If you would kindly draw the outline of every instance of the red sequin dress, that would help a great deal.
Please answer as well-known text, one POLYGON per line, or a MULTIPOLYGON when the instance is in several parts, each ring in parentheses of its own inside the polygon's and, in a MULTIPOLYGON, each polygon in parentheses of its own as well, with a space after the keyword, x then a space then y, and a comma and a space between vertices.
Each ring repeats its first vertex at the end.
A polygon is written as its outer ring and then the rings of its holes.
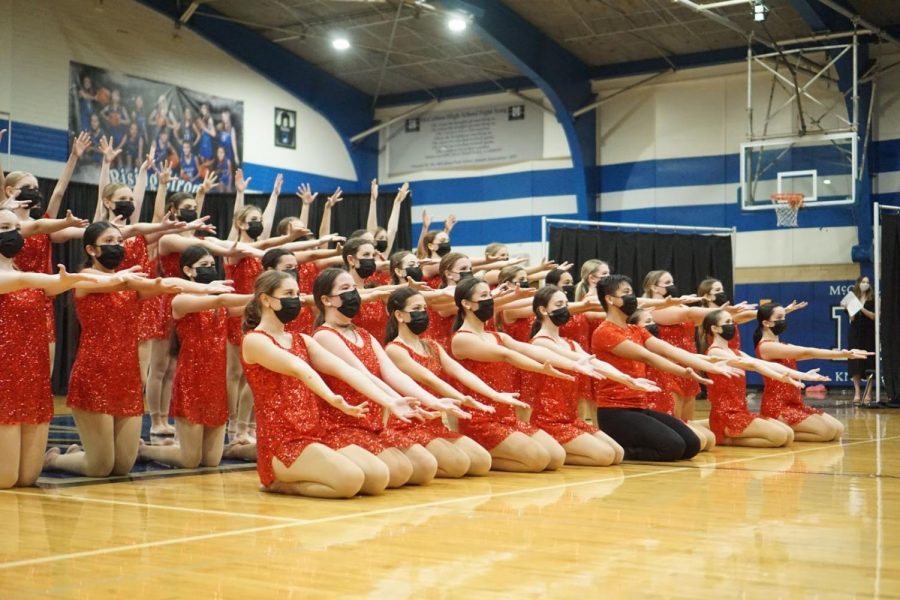
MULTIPOLYGON (((566 324, 559 328, 559 336, 575 341, 585 352, 590 352, 590 335, 593 329, 593 325, 583 312, 576 314, 572 314, 569 320, 566 324)), ((594 382, 597 380, 582 375, 578 377, 578 395, 580 399, 588 399, 594 397, 594 382)))
POLYGON ((377 271, 367 280, 367 284, 371 284, 375 286, 386 286, 392 284, 390 271, 377 271))
MULTIPOLYGON (((309 444, 320 441, 319 404, 313 392, 299 379, 270 370, 258 364, 247 364, 241 358, 245 376, 253 394, 256 419, 257 453, 257 471, 262 484, 267 486, 276 481, 271 461, 275 456, 286 466, 290 467, 309 444)), ((281 347, 308 363, 309 361, 307 350, 300 336, 293 334, 291 348, 284 348, 268 333, 252 329, 244 335, 264 335, 281 347)))
POLYGON ((442 287, 443 283, 441 276, 438 274, 429 278, 425 278, 423 282, 433 289, 439 289, 442 287))
MULTIPOLYGON (((29 272, 52 274, 52 248, 49 234, 36 234, 25 238, 25 244, 14 259, 14 263, 20 271, 29 272)), ((55 329, 54 306, 53 298, 44 295, 45 307, 45 325, 48 335, 48 344, 56 341, 55 329)))
MULTIPOLYGON (((518 319, 510 323, 510 322, 503 321, 503 332, 509 335, 515 340, 524 343, 529 343, 531 336, 531 328, 533 320, 533 317, 532 317, 518 319)), ((500 318, 503 319, 502 313, 500 318)))
POLYGON ((81 333, 76 357, 70 375, 67 406, 86 411, 121 417, 142 416, 144 411, 138 351, 138 344, 140 300, 136 291, 128 290, 118 292, 90 294, 75 298, 76 313, 81 327, 81 333))
MULTIPOLYGON (((307 263, 302 263, 298 265, 298 286, 301 294, 312 294, 314 282, 320 272, 312 261, 307 263)), ((302 333, 308 335, 312 335, 315 313, 311 308, 304 306, 298 318, 286 325, 285 328, 292 333, 302 333)))
POLYGON ((385 329, 389 318, 386 309, 385 303, 379 300, 376 300, 362 303, 359 312, 352 320, 354 325, 367 331, 380 342, 384 339, 385 329))
MULTIPOLYGON (((164 323, 161 319, 161 309, 162 295, 153 298, 142 301, 140 305, 139 322, 139 341, 144 341, 165 336, 164 323)), ((140 272, 146 273, 148 277, 155 277, 156 274, 149 256, 148 244, 143 236, 139 235, 127 239, 124 243, 125 257, 116 271, 122 271, 134 267, 139 267, 140 272)))
POLYGON ((728 340, 728 347, 737 353, 739 353, 741 349, 741 345, 740 332, 739 326, 735 325, 735 336, 730 340, 728 340))
MULTIPOLYGON (((261 259, 254 257, 244 257, 235 265, 225 264, 225 275, 227 280, 233 280, 234 294, 252 294, 256 280, 263 270, 261 259)), ((227 317, 227 333, 228 343, 239 347, 242 339, 242 315, 227 317)))
POLYGON ((452 327, 456 318, 456 314, 452 313, 445 317, 429 307, 427 309, 429 316, 428 336, 446 350, 445 351, 450 352, 450 342, 453 334, 452 327))
POLYGON ((48 342, 46 323, 46 296, 42 290, 27 288, 0 295, 0 326, 2 330, 0 337, 0 354, 7 363, 0 371, 0 425, 31 424, 47 423, 52 419, 54 412, 50 380, 50 366, 47 348, 48 342))
MULTIPOLYGON (((568 381, 533 372, 523 372, 522 377, 523 382, 522 389, 527 390, 532 409, 530 423, 548 433, 561 444, 567 443, 584 433, 591 434, 599 431, 578 417, 578 393, 579 381, 583 375, 579 375, 575 381, 568 381)), ((571 351, 575 351, 575 344, 570 340, 564 339, 571 351)), ((552 340, 549 336, 537 335, 533 340, 541 338, 552 340)))
MULTIPOLYGON (((402 440, 396 440, 387 435, 383 426, 383 412, 380 407, 341 379, 328 375, 322 374, 323 379, 333 392, 342 396, 348 404, 357 405, 369 401, 369 412, 361 418, 349 416, 322 400, 319 405, 320 423, 323 442, 335 450, 354 444, 376 455, 388 447, 403 446, 402 440)), ((360 346, 345 338, 340 332, 327 325, 322 325, 314 332, 327 331, 337 336, 362 363, 367 370, 380 378, 380 367, 374 347, 378 342, 365 330, 356 327, 355 332, 362 342, 360 346)))
MULTIPOLYGON (((166 338, 170 337, 174 322, 172 316, 171 308, 172 294, 165 294, 160 296, 159 304, 160 324, 164 333, 161 337, 166 338)), ((177 278, 181 277, 180 264, 181 253, 171 253, 164 256, 159 256, 159 272, 162 277, 170 277, 177 278)))
MULTIPOLYGON (((726 377, 711 373, 707 376, 713 381, 713 385, 707 387, 708 398, 711 406, 709 417, 710 428, 716 436, 717 443, 722 443, 726 437, 734 437, 740 435, 758 415, 748 411, 746 403, 746 376, 726 377)), ((731 350, 736 356, 740 356, 739 352, 731 350)))
POLYGON ((226 424, 228 417, 226 366, 227 309, 221 308, 188 314, 174 322, 180 345, 171 393, 170 416, 185 419, 190 422, 208 427, 216 427, 226 424))
MULTIPOLYGON (((800 390, 790 384, 764 377, 764 389, 761 401, 760 410, 761 416, 768 418, 778 419, 790 426, 794 426, 812 415, 823 414, 822 410, 816 409, 803 404, 800 390)), ((797 368, 797 361, 793 359, 764 359, 794 370, 797 368)), ((765 343, 771 342, 773 340, 762 340, 756 348, 756 354, 760 359, 760 347, 765 343)))
MULTIPOLYGON (((432 419, 422 422, 415 420, 409 423, 402 422, 391 414, 387 427, 406 439, 407 445, 420 444, 424 446, 438 438, 451 440, 461 438, 461 434, 449 430, 443 423, 441 418, 432 419)), ((414 361, 427 369, 446 382, 449 379, 443 370, 440 359, 439 347, 435 341, 424 338, 420 338, 423 344, 428 346, 430 352, 428 356, 423 356, 406 345, 397 341, 393 341, 388 344, 401 348, 407 352, 414 361)), ((442 397, 442 395, 429 388, 422 386, 428 392, 437 397, 442 397)))
MULTIPOLYGON (((490 451, 496 447, 513 433, 518 431, 530 436, 539 431, 537 427, 519 420, 516 416, 514 406, 496 403, 489 399, 465 389, 465 391, 481 402, 495 407, 495 413, 491 414, 480 411, 472 411, 472 419, 458 421, 460 433, 471 438, 490 451)), ((515 392, 519 391, 518 369, 506 362, 485 362, 469 359, 457 359, 461 365, 484 381, 495 390, 502 392, 515 392)), ((495 344, 503 345, 499 334, 491 332, 495 344)), ((479 335, 473 332, 464 330, 458 332, 454 335, 479 335)))
MULTIPOLYGON (((659 338, 680 349, 693 353, 697 352, 694 336, 695 326, 691 321, 674 325, 658 325, 659 331, 659 338)), ((685 397, 692 397, 700 394, 700 387, 698 382, 693 379, 659 371, 662 380, 658 380, 660 387, 685 397)))

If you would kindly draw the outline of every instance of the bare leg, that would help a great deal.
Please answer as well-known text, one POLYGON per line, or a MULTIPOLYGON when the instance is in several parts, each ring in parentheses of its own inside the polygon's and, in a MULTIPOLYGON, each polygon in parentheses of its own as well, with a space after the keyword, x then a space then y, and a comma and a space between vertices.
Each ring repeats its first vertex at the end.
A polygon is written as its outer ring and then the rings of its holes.
POLYGON ((539 443, 547 452, 551 459, 544 470, 557 470, 565 463, 566 455, 565 449, 551 436, 543 430, 539 430, 530 437, 539 443))
POLYGON ((255 462, 257 459, 257 445, 254 443, 228 442, 230 443, 223 449, 223 458, 242 460, 250 462, 255 462))
POLYGON ((610 445, 588 433, 584 433, 562 445, 566 453, 565 464, 587 466, 608 466, 614 464, 616 456, 615 450, 610 445))
POLYGON ((106 477, 110 475, 116 462, 115 451, 114 418, 110 415, 85 411, 73 408, 72 412, 84 450, 71 452, 61 455, 49 455, 45 461, 45 467, 67 471, 88 477, 106 477))
POLYGON ((205 427, 203 433, 201 465, 209 467, 215 467, 220 464, 223 454, 225 431, 225 424, 217 427, 205 427))
POLYGON ((793 438, 792 430, 788 431, 777 422, 759 418, 755 418, 740 435, 732 437, 726 437, 724 443, 728 445, 762 448, 773 448, 787 445, 793 438))
POLYGON ((35 425, 21 424, 21 439, 18 480, 15 485, 19 487, 33 486, 39 477, 43 466, 43 461, 48 439, 49 423, 35 425))
POLYGON ((273 470, 277 481, 269 487, 270 491, 322 498, 349 498, 360 492, 366 478, 365 473, 354 461, 322 444, 315 443, 306 447, 296 460, 288 468, 276 456, 272 460, 273 470))
MULTIPOLYGON (((435 456, 418 443, 402 451, 412 466, 412 472, 407 482, 408 485, 425 485, 431 482, 434 478, 438 469, 438 462, 435 456)), ((451 447, 452 451, 456 449, 451 447)))
POLYGON ((390 476, 387 488, 398 488, 408 483, 413 473, 413 466, 403 452, 397 448, 388 448, 376 456, 388 467, 390 476))
POLYGON ((491 454, 483 447, 470 438, 464 436, 453 441, 453 445, 463 451, 469 460, 470 466, 466 474, 472 476, 481 476, 485 475, 490 471, 492 462, 491 454))
POLYGON ((157 435, 169 433, 167 423, 168 406, 163 412, 163 385, 170 358, 170 338, 150 340, 150 355, 145 390, 145 394, 151 419, 151 434, 157 435))
POLYGON ((237 418, 237 412, 239 400, 241 377, 243 372, 240 362, 240 347, 229 343, 227 345, 227 389, 228 405, 229 423, 235 423, 237 418))
POLYGON ((55 364, 55 358, 56 342, 49 342, 49 362, 51 377, 52 377, 53 372, 55 364))
POLYGON ((550 462, 551 458, 549 453, 540 443, 521 432, 514 432, 489 452, 492 457, 492 469, 500 471, 523 472, 540 472, 546 469, 550 462))
POLYGON ((379 495, 383 493, 390 481, 390 472, 386 464, 373 454, 356 445, 351 445, 336 451, 341 455, 345 457, 361 469, 364 475, 364 480, 358 493, 369 495, 379 495))
POLYGON ((799 423, 792 426, 795 433, 795 440, 803 442, 826 442, 835 440, 840 438, 843 433, 843 426, 840 422, 826 414, 819 415, 811 415, 799 423))
POLYGON ((686 424, 695 434, 699 438, 701 447, 699 451, 708 451, 713 449, 716 445, 715 434, 707 427, 697 420, 686 424))
POLYGON ((115 458, 112 475, 127 475, 133 467, 137 457, 142 421, 142 417, 116 417, 114 421, 114 432, 115 458))
POLYGON ((0 464, 0 489, 8 489, 14 487, 20 478, 21 425, 18 424, 14 425, 0 425, 0 454, 4 457, 0 464))
POLYGON ((680 413, 676 412, 676 416, 686 421, 690 421, 693 420, 695 409, 695 396, 682 396, 673 393, 676 399, 676 406, 680 405, 681 408, 680 413))
POLYGON ((172 384, 177 364, 177 360, 170 356, 163 380, 163 384, 160 408, 164 427, 167 432, 174 434, 175 430, 169 423, 169 412, 171 401, 171 396, 172 384))
POLYGON ((175 421, 178 440, 178 444, 165 446, 157 445, 141 445, 139 453, 141 458, 145 460, 151 460, 176 467, 193 469, 198 467, 202 461, 204 434, 204 426, 177 417, 175 421))
POLYGON ((851 377, 854 389, 854 395, 853 402, 856 403, 860 402, 861 398, 861 391, 860 382, 861 378, 860 375, 855 375, 851 377))
POLYGON ((467 454, 461 449, 446 439, 441 438, 437 438, 428 443, 426 447, 427 451, 433 455, 437 462, 437 472, 436 476, 442 478, 458 478, 464 476, 469 470, 471 466, 471 462, 467 454))
POLYGON ((613 464, 620 464, 624 459, 624 448, 610 436, 601 430, 592 433, 592 436, 603 441, 612 447, 615 454, 615 458, 613 464))
POLYGON ((251 417, 253 409, 253 395, 248 385, 244 385, 240 390, 237 411, 237 418, 236 439, 241 440, 249 440, 249 433, 251 417))

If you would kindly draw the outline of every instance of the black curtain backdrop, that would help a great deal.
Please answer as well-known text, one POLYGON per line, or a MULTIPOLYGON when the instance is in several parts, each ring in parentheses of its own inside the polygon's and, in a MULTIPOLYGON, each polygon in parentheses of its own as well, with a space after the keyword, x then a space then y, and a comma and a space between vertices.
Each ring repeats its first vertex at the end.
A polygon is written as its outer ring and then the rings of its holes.
MULTIPOLYGON (((55 303, 57 345, 52 383, 54 394, 66 395, 69 375, 75 356, 80 333, 71 293, 66 293, 56 298, 55 303)), ((331 232, 346 236, 356 229, 365 228, 369 205, 369 193, 344 194, 344 199, 333 207, 331 232)), ((60 218, 68 208, 77 216, 92 220, 99 191, 96 185, 70 183, 60 210, 60 218)), ((234 194, 210 194, 206 196, 202 215, 209 215, 211 224, 215 226, 220 237, 226 238, 230 231, 233 214, 234 194)), ((64 264, 69 271, 76 271, 82 268, 86 259, 81 239, 53 245, 53 265, 64 264)), ((402 206, 394 249, 412 249, 411 200, 407 199, 402 206)), ((274 223, 287 216, 300 216, 301 202, 296 195, 281 195, 279 199, 274 223)), ((308 227, 317 235, 328 191, 320 194, 310 210, 308 227)), ((393 204, 395 192, 380 194, 377 205, 379 225, 386 226, 393 204)), ((147 223, 152 217, 155 192, 147 191, 140 218, 147 223)), ((246 194, 245 203, 265 208, 269 194, 246 194)), ((56 180, 39 179, 39 186, 45 198, 50 198, 56 180)))
POLYGON ((581 266, 587 259, 599 259, 609 263, 612 272, 629 276, 634 282, 635 293, 639 296, 643 293, 641 287, 644 276, 650 271, 660 269, 670 271, 681 294, 696 293, 698 284, 704 279, 713 277, 721 281, 729 297, 733 299, 733 261, 730 235, 718 235, 655 233, 593 229, 580 229, 560 227, 550 227, 549 257, 559 262, 568 261, 574 264, 572 272, 577 283, 581 266))
POLYGON ((886 392, 891 398, 896 399, 900 393, 900 332, 900 215, 892 214, 883 214, 881 218, 882 227, 881 232, 882 239, 881 252, 881 276, 882 296, 880 307, 881 364, 882 374, 886 392))

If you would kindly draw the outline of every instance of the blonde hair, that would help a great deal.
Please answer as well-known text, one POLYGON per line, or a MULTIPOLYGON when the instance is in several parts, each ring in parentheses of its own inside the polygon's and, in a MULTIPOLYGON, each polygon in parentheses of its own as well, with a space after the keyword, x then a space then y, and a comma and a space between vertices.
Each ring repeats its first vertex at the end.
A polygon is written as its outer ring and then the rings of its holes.
POLYGON ((502 249, 507 248, 507 245, 502 243, 495 243, 488 244, 485 248, 485 257, 488 258, 497 254, 502 249))
MULTIPOLYGON (((125 183, 109 183, 102 189, 102 200, 110 200, 117 191, 124 188, 129 188, 125 183)), ((101 219, 111 219, 113 216, 107 205, 101 205, 101 219)))
POLYGON ((652 297, 652 292, 650 292, 650 288, 656 285, 663 276, 669 272, 665 270, 654 270, 647 273, 643 281, 642 286, 644 292, 643 297, 650 298, 652 297))
POLYGON ((238 224, 246 224, 248 216, 254 212, 258 212, 262 216, 262 212, 260 208, 254 205, 244 205, 239 211, 235 213, 233 220, 232 225, 235 230, 238 230, 238 224))
POLYGON ((699 283, 697 295, 701 297, 701 306, 706 308, 711 307, 710 301, 704 297, 710 293, 715 283, 719 283, 720 280, 713 278, 707 278, 699 283))
POLYGON ((581 301, 589 292, 587 280, 588 280, 589 275, 602 266, 607 265, 605 261, 598 259, 587 259, 582 265, 580 272, 580 280, 576 286, 575 293, 575 297, 576 301, 581 301))
POLYGON ((5 185, 10 188, 15 188, 16 185, 23 179, 30 176, 34 176, 31 173, 22 171, 10 171, 6 176, 5 181, 5 185))
POLYGON ((521 271, 525 271, 525 268, 520 265, 510 265, 500 270, 498 277, 498 283, 502 283, 511 282, 515 279, 516 274, 521 271))

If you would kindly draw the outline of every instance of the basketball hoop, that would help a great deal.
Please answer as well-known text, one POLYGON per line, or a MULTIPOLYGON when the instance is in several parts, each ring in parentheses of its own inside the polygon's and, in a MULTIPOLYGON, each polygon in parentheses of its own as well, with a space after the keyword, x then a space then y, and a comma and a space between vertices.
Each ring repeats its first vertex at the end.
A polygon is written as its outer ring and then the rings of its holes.
POLYGON ((803 193, 776 193, 769 196, 773 203, 776 214, 778 227, 798 227, 797 217, 799 210, 803 205, 804 197, 803 193))

